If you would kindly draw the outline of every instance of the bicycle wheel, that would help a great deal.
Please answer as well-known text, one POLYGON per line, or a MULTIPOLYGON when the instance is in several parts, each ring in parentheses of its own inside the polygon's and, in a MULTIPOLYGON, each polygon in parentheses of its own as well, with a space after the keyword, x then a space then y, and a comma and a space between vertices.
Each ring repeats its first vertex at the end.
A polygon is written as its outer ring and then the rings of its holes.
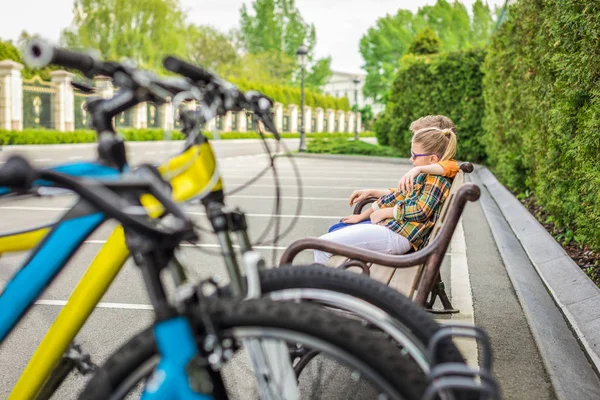
MULTIPOLYGON (((419 399, 426 386, 426 378, 414 363, 395 348, 394 344, 357 322, 346 319, 315 305, 286 302, 275 302, 265 299, 245 301, 223 300, 208 300, 201 306, 210 317, 224 346, 229 339, 234 344, 235 354, 225 365, 221 373, 230 398, 250 399, 258 397, 258 389, 250 389, 246 386, 254 381, 253 374, 244 359, 242 344, 245 339, 258 340, 264 346, 269 341, 285 342, 290 347, 301 345, 319 352, 318 356, 312 359, 297 381, 299 397, 288 397, 276 393, 268 398, 299 398, 320 399, 325 398, 356 399, 419 399)), ((147 329, 133 338, 112 355, 94 375, 82 393, 79 399, 98 400, 133 398, 140 393, 145 381, 159 361, 152 330, 147 329)), ((200 307, 193 318, 198 334, 198 343, 203 343, 200 307)), ((276 376, 272 374, 269 378, 275 381, 276 376)))
MULTIPOLYGON (((266 270, 260 272, 261 288, 264 295, 271 294, 291 289, 315 289, 331 291, 348 295, 364 301, 385 312, 399 323, 404 332, 411 339, 418 341, 422 350, 426 348, 433 335, 440 329, 440 325, 422 308, 402 294, 379 282, 366 276, 339 269, 324 267, 318 264, 306 266, 287 266, 266 270)), ((449 339, 439 345, 436 359, 440 362, 464 362, 463 358, 453 342, 449 339)))

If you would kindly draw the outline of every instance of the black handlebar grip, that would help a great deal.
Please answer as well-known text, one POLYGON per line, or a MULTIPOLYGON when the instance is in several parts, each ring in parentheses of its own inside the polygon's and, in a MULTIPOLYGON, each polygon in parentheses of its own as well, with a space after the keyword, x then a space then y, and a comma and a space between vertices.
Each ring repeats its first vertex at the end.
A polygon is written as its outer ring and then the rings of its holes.
POLYGON ((191 64, 184 61, 173 56, 168 56, 163 59, 163 64, 166 69, 170 71, 184 76, 189 78, 194 81, 198 81, 207 84, 215 79, 214 75, 208 71, 204 69, 191 64))
POLYGON ((4 166, 0 168, 0 186, 25 189, 29 188, 38 175, 26 159, 19 155, 9 157, 4 166))
POLYGON ((26 44, 23 53, 24 60, 28 66, 36 68, 42 68, 51 64, 78 70, 90 78, 95 72, 97 62, 93 57, 87 54, 70 51, 51 44, 41 39, 33 39, 26 44))

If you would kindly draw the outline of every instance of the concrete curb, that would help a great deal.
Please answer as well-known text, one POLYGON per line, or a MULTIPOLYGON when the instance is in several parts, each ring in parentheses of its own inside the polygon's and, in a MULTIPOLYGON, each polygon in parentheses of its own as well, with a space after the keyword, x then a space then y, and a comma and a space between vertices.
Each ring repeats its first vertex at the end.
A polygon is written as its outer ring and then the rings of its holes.
POLYGON ((558 398, 563 399, 600 399, 600 381, 596 373, 598 369, 598 345, 600 341, 600 290, 585 275, 537 220, 497 179, 488 169, 478 166, 470 177, 473 182, 480 185, 482 189, 481 203, 509 275, 523 309, 558 398))

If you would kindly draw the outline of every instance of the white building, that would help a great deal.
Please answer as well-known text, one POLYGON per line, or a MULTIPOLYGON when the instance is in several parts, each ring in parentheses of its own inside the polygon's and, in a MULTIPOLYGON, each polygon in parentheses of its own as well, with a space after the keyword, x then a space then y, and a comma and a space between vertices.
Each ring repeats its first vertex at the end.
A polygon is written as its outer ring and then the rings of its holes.
POLYGON ((323 87, 323 93, 336 97, 347 97, 351 106, 355 105, 355 90, 358 89, 357 100, 359 108, 363 108, 365 104, 371 104, 374 114, 377 114, 384 109, 383 105, 374 103, 371 98, 366 98, 363 94, 363 88, 366 76, 366 73, 352 73, 337 71, 332 71, 332 75, 323 87), (357 78, 360 82, 357 86, 354 82, 357 78))

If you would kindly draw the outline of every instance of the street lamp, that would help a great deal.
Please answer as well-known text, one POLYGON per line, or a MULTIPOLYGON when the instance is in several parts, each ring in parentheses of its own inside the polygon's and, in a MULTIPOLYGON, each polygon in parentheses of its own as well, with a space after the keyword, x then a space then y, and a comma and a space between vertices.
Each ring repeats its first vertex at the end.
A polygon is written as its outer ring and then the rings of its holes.
POLYGON ((308 49, 305 45, 301 45, 296 52, 301 69, 301 118, 300 137, 299 152, 305 152, 305 135, 304 110, 304 102, 305 98, 304 89, 304 85, 305 69, 307 65, 308 59, 308 49))
POLYGON ((359 111, 358 100, 358 90, 360 82, 360 81, 357 76, 353 81, 355 85, 355 94, 354 92, 355 98, 355 103, 356 111, 354 127, 355 129, 355 140, 359 140, 358 129, 358 115, 359 111))

